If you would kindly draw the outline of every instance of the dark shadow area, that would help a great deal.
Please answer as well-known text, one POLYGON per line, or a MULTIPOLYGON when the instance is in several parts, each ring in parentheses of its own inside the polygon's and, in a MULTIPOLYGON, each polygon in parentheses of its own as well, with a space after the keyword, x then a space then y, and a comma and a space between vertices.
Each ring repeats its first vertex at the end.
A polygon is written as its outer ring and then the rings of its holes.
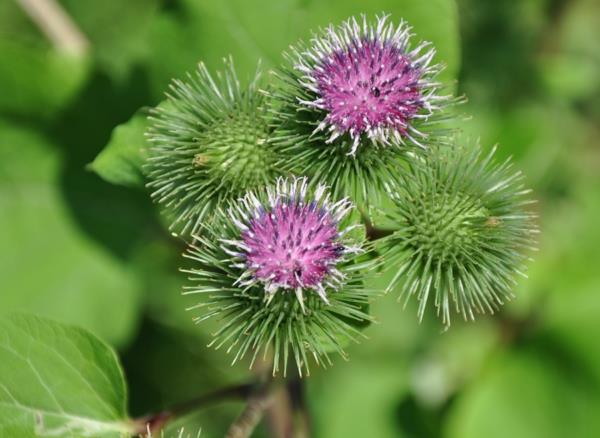
POLYGON ((469 92, 472 99, 485 98, 492 101, 497 105, 512 107, 519 101, 538 94, 539 79, 535 60, 535 53, 541 41, 540 27, 544 24, 534 16, 527 16, 527 9, 521 2, 517 5, 511 0, 501 0, 486 2, 486 7, 478 7, 477 0, 463 0, 458 2, 461 16, 460 25, 462 41, 462 63, 459 81, 461 92, 469 92), (467 90, 463 89, 464 84, 468 84, 471 89, 467 90), (477 83, 477 89, 473 90, 473 85, 477 83))
POLYGON ((98 175, 85 168, 108 142, 115 126, 128 120, 138 108, 150 104, 151 100, 143 69, 134 69, 128 80, 118 86, 105 75, 96 71, 78 97, 50 128, 50 137, 62 150, 64 156, 61 186, 66 201, 75 219, 86 233, 121 258, 126 258, 133 247, 142 239, 150 234, 163 232, 157 220, 156 211, 144 189, 137 190, 114 185, 101 179, 98 175))
POLYGON ((162 409, 190 400, 226 385, 242 383, 230 379, 227 366, 219 367, 219 361, 214 359, 215 351, 206 347, 207 339, 201 335, 195 336, 161 324, 147 318, 142 321, 137 337, 121 356, 130 390, 130 411, 133 416, 144 415, 153 410, 162 409))
POLYGON ((451 398, 438 407, 428 407, 419 402, 412 393, 401 400, 396 410, 399 429, 403 431, 403 436, 409 438, 438 438, 442 436, 445 416, 452 404, 454 398, 451 398))

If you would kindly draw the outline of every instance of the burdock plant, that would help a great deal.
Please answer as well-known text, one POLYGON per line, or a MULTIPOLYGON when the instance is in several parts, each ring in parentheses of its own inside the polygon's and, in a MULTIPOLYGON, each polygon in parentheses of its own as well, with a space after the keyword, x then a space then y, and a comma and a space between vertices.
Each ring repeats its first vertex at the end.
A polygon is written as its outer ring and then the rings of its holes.
POLYGON ((441 65, 434 62, 435 50, 429 43, 415 42, 407 23, 394 24, 384 15, 373 21, 352 19, 317 33, 309 44, 295 43, 274 75, 259 80, 259 74, 246 85, 239 83, 230 60, 224 73, 213 75, 201 64, 197 73, 173 84, 167 102, 154 111, 148 136, 152 144, 146 169, 152 194, 171 220, 172 227, 188 242, 185 293, 199 299, 191 308, 196 322, 212 319, 216 327, 210 345, 231 352, 233 363, 246 358, 251 366, 261 357, 270 362, 272 371, 284 373, 292 362, 300 375, 307 375, 311 364, 329 366, 334 352, 346 357, 345 344, 362 337, 362 330, 372 319, 369 303, 386 292, 373 290, 373 274, 392 272, 388 290, 398 290, 403 298, 417 297, 420 320, 430 304, 448 328, 453 311, 470 320, 478 313, 492 312, 513 295, 513 287, 531 248, 536 230, 522 176, 509 161, 496 162, 493 152, 484 155, 479 146, 460 145, 439 123, 451 119, 449 107, 458 101, 437 78, 441 65))
MULTIPOLYGON (((537 230, 526 181, 509 160, 496 160, 495 153, 459 140, 460 121, 452 119, 453 105, 459 101, 439 78, 440 67, 434 47, 412 34, 409 26, 384 15, 372 20, 364 16, 318 31, 308 43, 295 43, 272 74, 239 79, 230 58, 221 72, 211 72, 201 63, 195 72, 171 84, 166 100, 151 112, 147 134, 150 146, 142 152, 128 137, 142 125, 139 120, 116 139, 94 169, 110 169, 110 180, 139 181, 143 169, 150 192, 184 250, 180 281, 189 300, 189 315, 210 338, 209 346, 228 353, 230 361, 255 367, 245 382, 135 420, 125 415, 127 393, 119 363, 110 348, 83 331, 34 318, 0 318, 0 372, 10 376, 0 383, 0 433, 1 437, 61 436, 160 436, 160 429, 174 418, 194 421, 198 406, 232 397, 246 400, 245 408, 229 429, 227 438, 248 438, 266 410, 277 436, 311 436, 301 379, 348 356, 348 344, 367 339, 366 331, 377 316, 372 303, 388 294, 417 301, 419 322, 427 314, 437 314, 445 331, 458 316, 470 322, 479 314, 492 314, 514 295, 516 279, 524 273, 537 230), (63 397, 61 390, 77 391, 75 400, 63 397), (294 423, 306 425, 300 434, 293 430, 294 423), (51 366, 34 367, 39 358, 51 366)), ((430 407, 445 400, 462 375, 443 372, 442 391, 426 391, 407 402, 411 412, 423 400, 430 407)), ((169 366, 160 376, 183 368, 169 366)), ((420 2, 401 2, 406 7, 420 2)))

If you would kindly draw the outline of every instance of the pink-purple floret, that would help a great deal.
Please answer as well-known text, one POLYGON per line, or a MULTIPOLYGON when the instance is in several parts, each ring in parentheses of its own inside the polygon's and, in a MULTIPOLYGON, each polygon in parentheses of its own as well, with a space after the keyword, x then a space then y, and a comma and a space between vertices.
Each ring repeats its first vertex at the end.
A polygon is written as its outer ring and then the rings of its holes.
POLYGON ((242 233, 243 242, 249 250, 245 254, 246 264, 256 278, 284 288, 315 287, 321 283, 341 256, 344 247, 339 243, 338 225, 329 212, 313 203, 308 204, 294 199, 290 200, 281 200, 270 210, 261 212, 258 217, 251 221, 247 230, 242 233))
POLYGON ((349 132, 353 137, 374 128, 394 129, 402 135, 406 134, 408 122, 423 108, 419 83, 422 73, 420 69, 412 65, 409 57, 393 44, 376 39, 368 39, 363 37, 360 41, 356 40, 345 49, 335 51, 321 61, 320 68, 316 68, 312 75, 317 85, 322 101, 320 106, 327 111, 326 122, 336 127, 338 132, 349 132))

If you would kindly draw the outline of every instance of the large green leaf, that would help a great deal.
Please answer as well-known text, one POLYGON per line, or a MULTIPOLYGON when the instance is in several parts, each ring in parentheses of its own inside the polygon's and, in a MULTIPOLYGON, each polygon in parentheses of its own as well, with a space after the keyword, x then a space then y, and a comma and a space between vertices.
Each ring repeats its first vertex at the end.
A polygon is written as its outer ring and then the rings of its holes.
MULTIPOLYGON (((532 298, 531 306, 539 306, 538 311, 540 315, 540 335, 550 338, 554 345, 559 345, 572 359, 575 366, 582 370, 588 370, 600 392, 600 353, 594 333, 600 333, 600 293, 600 278, 597 273, 598 257, 598 249, 600 245, 600 230, 597 219, 600 214, 600 200, 598 196, 600 189, 600 179, 596 176, 581 181, 576 185, 572 182, 576 194, 561 203, 555 202, 552 206, 553 211, 544 210, 547 214, 542 224, 542 233, 540 245, 540 258, 533 263, 529 280, 524 283, 524 289, 532 298)), ((577 168, 580 174, 584 173, 584 165, 577 168)))
POLYGON ((556 358, 546 357, 522 351, 494 357, 491 367, 461 395, 451 411, 446 436, 450 438, 494 437, 529 438, 591 437, 600 435, 600 424, 597 413, 600 408, 600 399, 593 389, 579 376, 569 373, 569 366, 556 358))
POLYGON ((131 435, 133 425, 127 420, 126 411, 127 394, 123 374, 115 354, 109 347, 87 331, 33 316, 17 314, 0 319, 0 435, 4 437, 16 437, 23 438, 44 436, 77 437, 127 437, 131 435))
POLYGON ((352 355, 349 362, 336 361, 335 368, 328 372, 314 375, 307 382, 311 412, 314 416, 316 435, 330 438, 357 437, 397 438, 403 436, 394 417, 394 412, 399 402, 408 390, 407 373, 406 366, 398 361, 391 361, 381 357, 361 358, 352 355))
POLYGON ((3 231, 0 235, 0 276, 1 280, 0 312, 18 309, 46 315, 90 329, 107 340, 119 344, 126 342, 136 325, 139 309, 139 287, 137 277, 123 266, 118 260, 93 241, 78 228, 65 204, 58 186, 59 154, 42 136, 0 122, 0 227, 3 231))

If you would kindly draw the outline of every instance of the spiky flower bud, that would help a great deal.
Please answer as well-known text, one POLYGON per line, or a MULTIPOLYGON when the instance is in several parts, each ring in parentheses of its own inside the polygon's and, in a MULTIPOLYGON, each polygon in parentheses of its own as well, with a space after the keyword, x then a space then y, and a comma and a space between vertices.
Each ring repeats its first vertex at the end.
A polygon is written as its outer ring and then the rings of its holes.
POLYGON ((274 109, 275 119, 281 125, 273 139, 285 155, 295 156, 295 160, 289 163, 298 173, 312 175, 315 179, 327 181, 338 193, 365 200, 373 187, 378 188, 399 168, 398 159, 406 144, 422 146, 432 141, 428 132, 433 124, 443 116, 442 108, 453 99, 449 96, 441 95, 441 84, 434 79, 442 67, 431 64, 435 51, 429 43, 423 42, 411 47, 409 26, 402 22, 397 26, 389 22, 387 16, 379 17, 373 25, 364 15, 361 21, 352 18, 337 27, 331 26, 313 37, 309 46, 298 44, 287 57, 290 65, 278 74, 283 83, 283 88, 274 92, 275 101, 280 103, 274 109))
POLYGON ((397 183, 388 185, 388 192, 395 205, 387 213, 388 220, 396 231, 384 240, 382 246, 387 264, 397 271, 388 289, 401 285, 401 295, 405 300, 414 295, 419 302, 418 317, 422 318, 428 304, 431 300, 446 326, 450 325, 452 308, 466 319, 474 319, 475 313, 491 313, 512 296, 512 289, 516 283, 514 274, 522 274, 522 265, 532 247, 534 235, 537 231, 533 215, 526 207, 533 202, 527 196, 531 191, 524 188, 522 174, 513 170, 510 159, 498 164, 494 160, 494 150, 483 157, 478 146, 468 149, 457 146, 451 149, 441 149, 424 157, 413 159, 406 174, 400 177, 397 183))
POLYGON ((160 203, 171 221, 172 230, 184 233, 192 233, 199 229, 201 222, 209 217, 212 212, 225 201, 235 199, 251 188, 270 183, 275 179, 274 156, 268 145, 270 132, 263 110, 265 95, 258 92, 260 81, 260 68, 246 88, 241 86, 234 69, 233 63, 230 59, 225 61, 226 70, 213 77, 201 62, 195 75, 188 75, 187 81, 175 80, 170 87, 167 103, 155 109, 151 118, 151 126, 147 135, 152 145, 146 169, 153 198, 160 203))
POLYGON ((193 309, 202 309, 198 322, 213 317, 223 318, 211 344, 218 348, 227 344, 227 352, 235 350, 234 362, 249 354, 253 363, 261 350, 266 354, 272 346, 275 373, 283 363, 284 374, 291 354, 301 374, 304 368, 308 373, 308 359, 311 355, 317 364, 326 365, 330 363, 329 352, 334 351, 344 355, 343 344, 361 335, 356 326, 371 320, 365 310, 370 292, 362 287, 362 281, 372 262, 358 262, 364 247, 356 225, 350 225, 351 203, 345 199, 333 201, 323 185, 309 191, 306 178, 296 179, 279 179, 276 185, 263 190, 251 191, 243 198, 232 204, 222 218, 207 227, 185 255, 194 263, 186 272, 190 274, 191 285, 186 288, 186 294, 202 294, 202 301, 193 309))

